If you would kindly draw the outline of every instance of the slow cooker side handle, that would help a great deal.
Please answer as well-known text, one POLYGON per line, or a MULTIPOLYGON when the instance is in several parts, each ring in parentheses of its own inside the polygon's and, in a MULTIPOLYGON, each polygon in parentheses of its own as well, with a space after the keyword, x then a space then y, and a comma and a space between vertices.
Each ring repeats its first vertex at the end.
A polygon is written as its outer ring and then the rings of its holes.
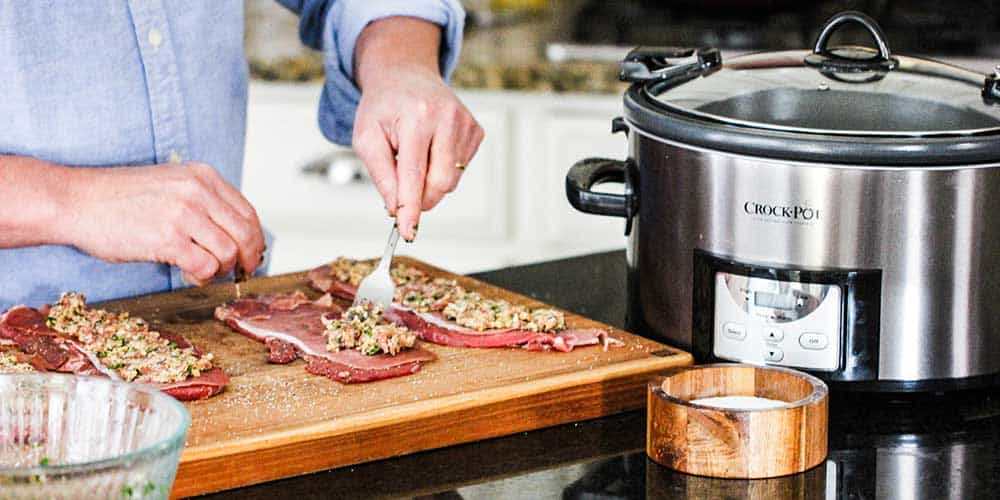
POLYGON ((638 197, 633 188, 633 182, 636 177, 636 168, 632 160, 618 160, 602 158, 588 158, 578 162, 569 169, 566 178, 566 191, 567 199, 573 207, 582 212, 601 215, 622 217, 626 219, 625 235, 631 234, 632 219, 638 208, 638 197), (624 194, 606 193, 591 191, 595 185, 611 182, 625 184, 624 194))

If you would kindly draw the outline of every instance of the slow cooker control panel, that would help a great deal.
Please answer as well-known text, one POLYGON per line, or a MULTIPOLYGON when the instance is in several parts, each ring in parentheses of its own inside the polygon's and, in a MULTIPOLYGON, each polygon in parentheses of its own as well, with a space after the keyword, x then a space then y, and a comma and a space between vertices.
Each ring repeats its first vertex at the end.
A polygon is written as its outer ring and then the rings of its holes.
POLYGON ((842 332, 843 291, 839 285, 782 281, 722 272, 715 275, 715 296, 713 353, 717 358, 734 361, 785 366, 821 371, 835 371, 839 369, 842 332))

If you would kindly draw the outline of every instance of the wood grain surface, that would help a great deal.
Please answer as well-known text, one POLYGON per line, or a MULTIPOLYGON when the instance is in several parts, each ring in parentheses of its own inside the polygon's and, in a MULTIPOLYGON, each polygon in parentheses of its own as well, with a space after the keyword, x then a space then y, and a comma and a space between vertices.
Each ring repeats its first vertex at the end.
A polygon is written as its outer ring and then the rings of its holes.
POLYGON ((827 457, 828 388, 816 377, 785 368, 727 364, 697 366, 654 378, 649 384, 647 415, 647 454, 654 461, 669 468, 690 474, 713 477, 748 479, 778 477, 805 471, 821 463, 827 457), (693 400, 721 396, 753 396, 787 402, 786 406, 762 410, 748 410, 709 407, 688 403, 693 400))
MULTIPOLYGON (((569 327, 603 327, 626 345, 605 350, 600 347, 581 347, 570 353, 531 352, 516 348, 494 349, 455 348, 422 343, 439 357, 414 375, 364 384, 346 385, 306 373, 300 360, 284 366, 267 364, 265 346, 235 332, 213 318, 213 308, 236 297, 234 285, 223 284, 105 303, 104 308, 129 311, 161 327, 178 331, 205 351, 212 352, 231 378, 225 392, 211 399, 186 404, 193 418, 172 495, 182 497, 268 481, 301 474, 499 436, 641 408, 645 403, 645 386, 652 374, 692 363, 689 354, 567 312, 569 327)), ((304 291, 311 295, 304 272, 250 280, 240 286, 242 295, 304 291)), ((528 298, 466 277, 457 276, 405 257, 397 257, 395 262, 404 262, 439 276, 453 277, 469 289, 534 307, 544 306, 528 298)))

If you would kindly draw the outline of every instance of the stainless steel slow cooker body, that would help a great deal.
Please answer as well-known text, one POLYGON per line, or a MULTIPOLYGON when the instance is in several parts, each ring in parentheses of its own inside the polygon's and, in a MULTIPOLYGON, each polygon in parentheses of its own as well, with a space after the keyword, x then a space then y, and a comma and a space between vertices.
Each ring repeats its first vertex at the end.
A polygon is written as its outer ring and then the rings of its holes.
POLYGON ((641 76, 625 95, 625 115, 613 128, 628 133, 629 160, 587 159, 576 164, 567 176, 567 195, 578 210, 627 218, 630 328, 693 351, 699 361, 728 360, 798 367, 848 389, 896 391, 947 390, 997 382, 1000 368, 1000 226, 992 220, 1000 208, 1000 110, 995 103, 996 79, 924 60, 892 56, 876 24, 864 15, 850 12, 831 19, 813 50, 745 56, 723 65, 717 51, 667 51, 666 56, 692 56, 687 64, 673 64, 660 52, 639 49, 623 65, 624 72, 641 76), (879 49, 825 48, 835 27, 854 21, 870 29, 879 49), (608 180, 625 183, 625 195, 593 192, 591 186, 608 180), (764 74, 745 71, 765 67, 769 88, 753 89, 753 79, 764 74), (912 91, 923 77, 941 80, 943 87, 912 91), (773 67, 791 66, 787 82, 775 82, 773 67), (713 95, 712 79, 730 89, 713 95), (740 80, 749 78, 748 89, 738 90, 740 80), (976 89, 971 99, 962 89, 976 89))

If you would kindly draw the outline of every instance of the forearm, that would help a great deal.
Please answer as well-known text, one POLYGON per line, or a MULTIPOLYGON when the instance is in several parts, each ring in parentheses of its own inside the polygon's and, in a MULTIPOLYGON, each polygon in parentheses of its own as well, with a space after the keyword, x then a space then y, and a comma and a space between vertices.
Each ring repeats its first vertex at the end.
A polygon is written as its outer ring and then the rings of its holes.
POLYGON ((409 17, 389 17, 371 23, 362 32, 355 45, 354 70, 355 80, 362 91, 376 82, 390 80, 403 80, 407 76, 404 71, 427 71, 440 75, 441 28, 436 24, 420 19, 409 17))
POLYGON ((67 198, 68 186, 72 183, 76 174, 72 168, 57 165, 29 157, 0 155, 0 248, 8 248, 49 244, 65 244, 59 222, 70 202, 67 198))

